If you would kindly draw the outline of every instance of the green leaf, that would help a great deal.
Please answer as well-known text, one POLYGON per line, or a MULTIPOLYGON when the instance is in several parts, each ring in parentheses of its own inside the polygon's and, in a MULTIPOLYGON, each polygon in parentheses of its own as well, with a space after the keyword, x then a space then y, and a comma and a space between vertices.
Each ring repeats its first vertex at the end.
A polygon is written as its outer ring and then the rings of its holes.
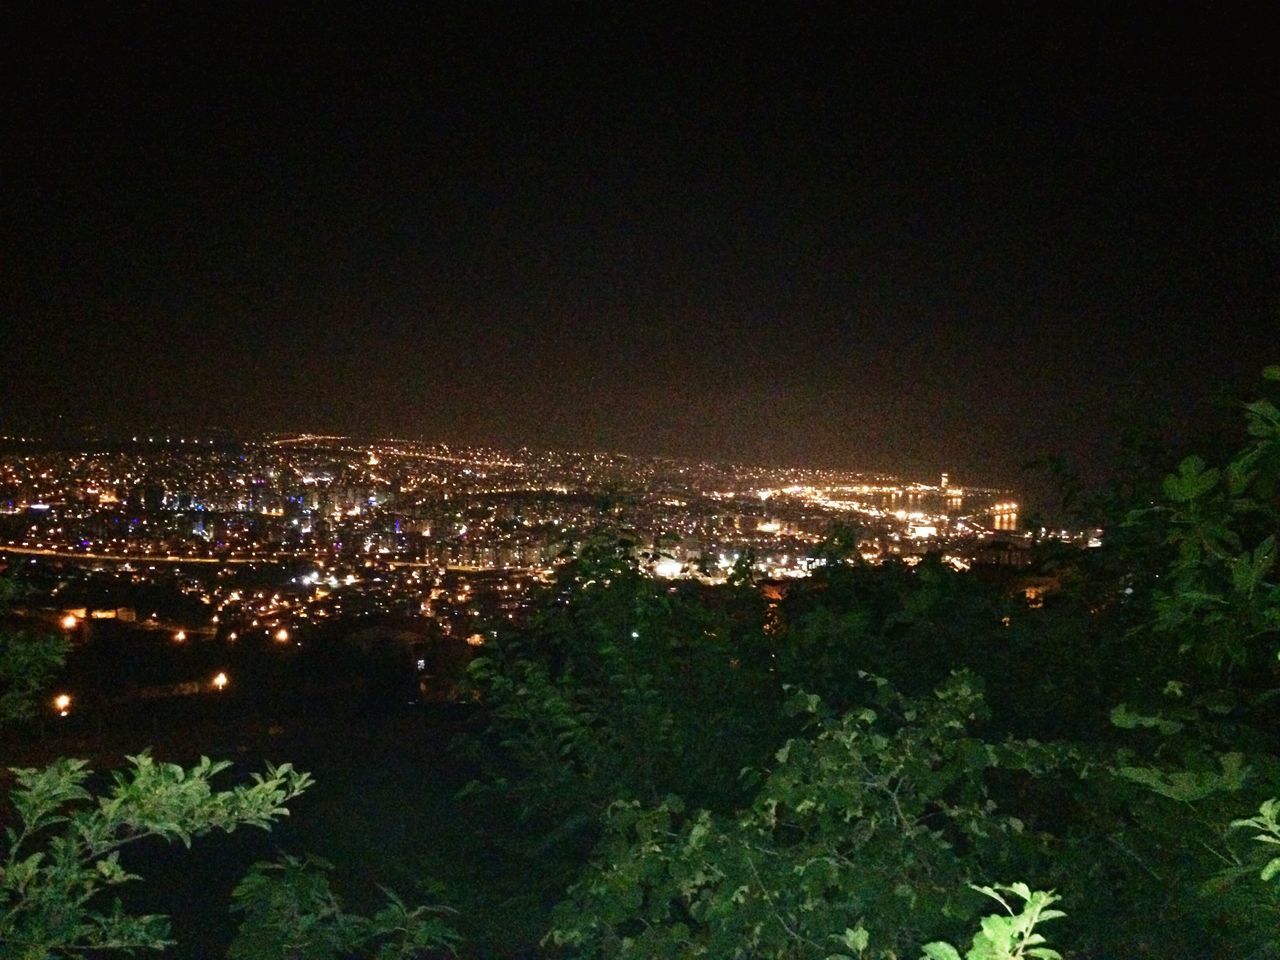
POLYGON ((1113 726, 1124 729, 1153 728, 1164 734, 1169 735, 1179 732, 1183 728, 1183 724, 1177 721, 1168 720, 1158 716, 1143 715, 1132 710, 1125 704, 1121 704, 1111 709, 1110 720, 1113 726))
POLYGON ((869 934, 860 922, 855 928, 848 928, 836 938, 845 946, 856 953, 860 953, 866 950, 869 942, 869 934))
POLYGON ((1236 792, 1243 788, 1249 774, 1249 769, 1243 762, 1243 756, 1238 753, 1227 753, 1218 757, 1221 771, 1188 771, 1184 770, 1169 772, 1152 767, 1121 766, 1117 771, 1119 777, 1144 785, 1156 793, 1171 799, 1186 802, 1198 801, 1218 792, 1236 792))
POLYGON ((1219 480, 1219 472, 1215 469, 1206 469, 1205 461, 1196 455, 1185 459, 1180 463, 1177 474, 1167 476, 1164 481, 1163 488, 1167 497, 1176 502, 1190 502, 1206 494, 1216 486, 1219 480))
POLYGON ((944 942, 932 942, 923 946, 924 956, 924 960, 961 960, 960 955, 954 946, 944 942))

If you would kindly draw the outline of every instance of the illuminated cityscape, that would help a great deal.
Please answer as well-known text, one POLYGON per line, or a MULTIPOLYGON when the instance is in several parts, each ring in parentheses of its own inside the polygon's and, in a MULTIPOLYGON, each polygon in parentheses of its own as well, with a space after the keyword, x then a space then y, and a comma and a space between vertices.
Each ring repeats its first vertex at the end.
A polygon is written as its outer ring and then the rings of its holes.
POLYGON ((263 632, 282 644, 308 624, 343 618, 393 614, 436 621, 446 633, 467 633, 470 618, 497 613, 515 620, 530 586, 544 580, 592 534, 605 530, 629 539, 649 575, 720 583, 744 556, 758 578, 804 577, 816 561, 815 550, 838 524, 857 530, 859 554, 870 564, 895 559, 910 563, 931 552, 961 570, 976 562, 1016 563, 1030 533, 1018 530, 1018 507, 1010 491, 954 485, 945 474, 934 483, 830 470, 753 467, 612 454, 470 448, 391 440, 365 441, 303 435, 237 443, 199 438, 137 438, 122 445, 74 451, 42 449, 14 441, 0 464, 0 553, 19 569, 57 568, 63 581, 54 605, 65 629, 81 618, 172 622, 175 640, 263 632), (186 614, 164 617, 129 600, 121 585, 170 584, 193 603, 186 614), (265 585, 251 591, 240 585, 250 571, 271 571, 265 585))

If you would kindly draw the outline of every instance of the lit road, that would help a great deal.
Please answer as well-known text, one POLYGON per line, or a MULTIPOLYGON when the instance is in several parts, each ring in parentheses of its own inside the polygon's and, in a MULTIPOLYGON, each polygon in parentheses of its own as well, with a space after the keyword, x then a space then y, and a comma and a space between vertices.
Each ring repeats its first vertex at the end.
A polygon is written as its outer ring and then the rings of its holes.
MULTIPOLYGON (((0 545, 0 554, 129 563, 210 564, 255 564, 305 560, 315 561, 314 557, 303 555, 280 554, 269 556, 239 557, 202 557, 144 554, 132 555, 74 551, 22 546, 0 545)), ((493 572, 500 569, 509 572, 530 572, 539 568, 531 567, 496 568, 465 565, 447 565, 443 569, 460 572, 493 572)), ((421 568, 442 569, 440 564, 425 561, 387 560, 386 565, 393 568, 421 568)))
POLYGON ((83 552, 46 548, 11 546, 0 546, 0 554, 7 554, 118 562, 179 563, 196 563, 213 564, 266 562, 269 558, 250 558, 238 557, 220 558, 143 554, 135 555, 107 554, 91 552, 83 552))

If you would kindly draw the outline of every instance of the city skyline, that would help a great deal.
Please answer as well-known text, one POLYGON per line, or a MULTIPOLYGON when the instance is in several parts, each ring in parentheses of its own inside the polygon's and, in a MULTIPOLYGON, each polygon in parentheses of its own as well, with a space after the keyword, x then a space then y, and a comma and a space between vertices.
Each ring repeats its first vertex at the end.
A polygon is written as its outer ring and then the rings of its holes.
MULTIPOLYGON (((104 622, 176 645, 259 641, 294 649, 340 629, 353 630, 387 618, 476 647, 486 644, 482 624, 523 624, 533 598, 550 587, 572 559, 605 545, 628 556, 638 572, 676 588, 719 588, 740 575, 780 585, 807 579, 831 562, 832 551, 848 550, 864 568, 942 565, 952 570, 1024 571, 1039 544, 1055 542, 1061 550, 1100 547, 1101 529, 1029 529, 1011 491, 956 482, 946 473, 929 482, 838 470, 770 468, 595 453, 502 451, 385 440, 367 444, 340 437, 304 437, 238 442, 140 436, 137 441, 76 447, 11 440, 0 454, 0 570, 42 588, 45 597, 22 611, 84 643, 104 622)), ((189 680, 155 689, 156 696, 186 695, 227 686, 226 672, 217 687, 189 680)), ((60 718, 68 716, 75 698, 66 692, 53 702, 60 718)))
MULTIPOLYGON (((622 461, 664 463, 733 470, 800 471, 826 471, 887 478, 903 483, 922 483, 954 475, 948 468, 929 476, 924 470, 895 471, 871 462, 855 467, 830 465, 817 456, 804 461, 783 461, 776 457, 757 460, 734 460, 710 456, 686 456, 618 449, 509 443, 447 442, 424 436, 382 436, 370 433, 343 434, 288 431, 236 432, 225 428, 200 435, 179 430, 152 429, 135 432, 128 428, 104 429, 92 423, 60 418, 44 429, 27 428, 24 433, 0 434, 0 458, 52 452, 76 456, 91 452, 113 452, 127 456, 150 450, 197 454, 205 447, 223 450, 257 445, 284 446, 331 443, 358 449, 403 446, 439 450, 443 455, 519 457, 530 456, 605 457, 622 461)), ((954 474, 957 481, 976 488, 1007 488, 985 471, 966 476, 954 474)))

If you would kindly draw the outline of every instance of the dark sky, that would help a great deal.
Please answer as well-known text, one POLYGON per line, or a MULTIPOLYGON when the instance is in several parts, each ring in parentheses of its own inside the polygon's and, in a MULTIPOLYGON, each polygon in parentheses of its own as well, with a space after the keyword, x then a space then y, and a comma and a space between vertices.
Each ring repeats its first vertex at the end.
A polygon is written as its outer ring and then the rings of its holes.
POLYGON ((842 5, 773 11, 727 4, 699 19, 663 20, 612 5, 457 5, 435 13, 329 15, 313 5, 101 4, 5 29, 0 305, 5 323, 0 396, 6 426, 64 416, 117 428, 327 430, 933 472, 1007 481, 1030 455, 1053 451, 1090 458, 1127 424, 1155 410, 1181 411, 1218 384, 1241 385, 1280 354, 1276 33, 1246 16, 1149 5, 1055 19, 1026 3, 909 17, 842 5))

